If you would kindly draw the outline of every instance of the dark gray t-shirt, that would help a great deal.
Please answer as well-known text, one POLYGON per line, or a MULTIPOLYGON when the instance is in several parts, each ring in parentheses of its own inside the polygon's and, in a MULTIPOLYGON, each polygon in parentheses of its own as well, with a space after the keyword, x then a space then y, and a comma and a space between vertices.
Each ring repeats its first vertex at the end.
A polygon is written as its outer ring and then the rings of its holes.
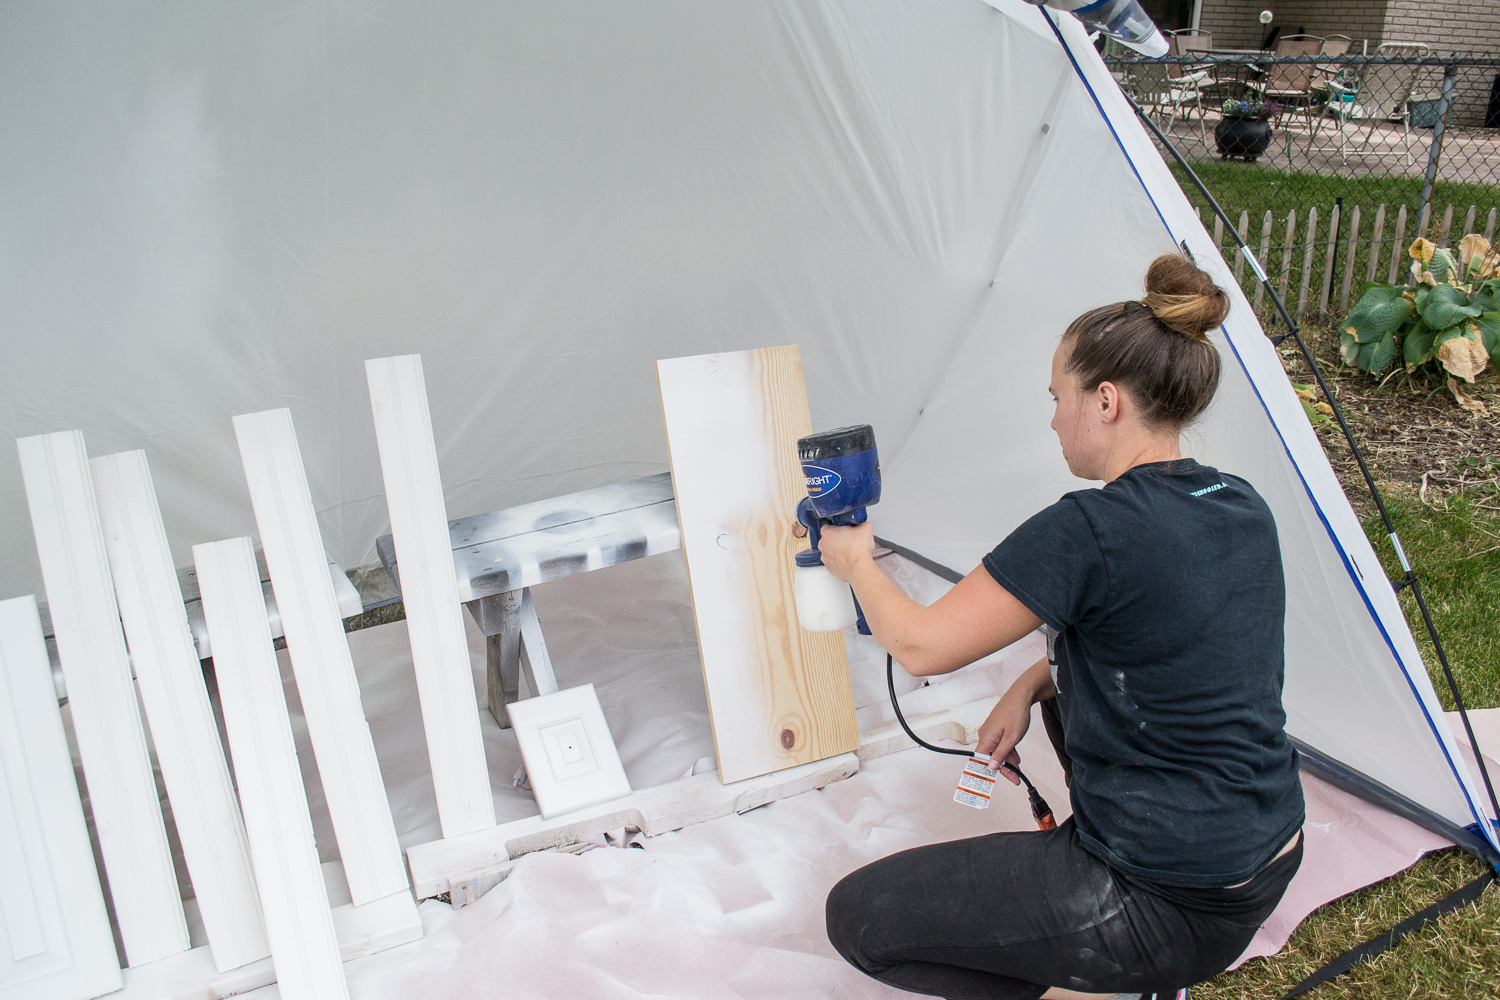
POLYGON ((1299 830, 1305 816, 1296 753, 1284 731, 1283 687, 1285 588, 1275 523, 1265 502, 1246 481, 1185 459, 1137 466, 1102 488, 1072 492, 1021 525, 982 561, 996 580, 1054 630, 1058 701, 1073 769, 1071 800, 1082 845, 1111 866, 1142 879, 1183 887, 1228 886, 1252 877, 1299 830))

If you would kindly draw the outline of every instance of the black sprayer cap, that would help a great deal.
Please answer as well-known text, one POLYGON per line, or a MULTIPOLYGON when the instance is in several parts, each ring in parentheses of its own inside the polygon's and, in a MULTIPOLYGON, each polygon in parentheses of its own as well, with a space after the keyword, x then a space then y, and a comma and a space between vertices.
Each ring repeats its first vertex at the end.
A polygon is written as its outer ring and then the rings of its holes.
POLYGON ((855 454, 875 448, 875 440, 872 425, 865 424, 842 427, 805 436, 798 440, 799 462, 807 463, 855 454))

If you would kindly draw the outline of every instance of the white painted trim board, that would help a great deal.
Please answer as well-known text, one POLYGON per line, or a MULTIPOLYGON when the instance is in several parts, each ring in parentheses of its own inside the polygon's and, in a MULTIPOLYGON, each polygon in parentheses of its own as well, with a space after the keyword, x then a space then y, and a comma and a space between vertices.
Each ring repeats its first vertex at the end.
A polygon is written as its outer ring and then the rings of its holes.
POLYGON ((270 955, 243 825, 187 616, 144 451, 135 451, 94 458, 90 464, 116 594, 140 694, 204 926, 218 970, 223 972, 270 955))
POLYGON ((420 355, 366 360, 365 365, 393 539, 400 568, 408 631, 441 827, 444 838, 494 827, 495 815, 480 726, 479 711, 463 622, 447 518, 420 355))
POLYGON ((284 1000, 332 1000, 348 996, 330 905, 317 852, 276 656, 272 644, 250 539, 238 538, 196 546, 193 550, 205 615, 214 645, 216 678, 273 961, 284 1000))
POLYGON ((317 764, 353 901, 362 904, 388 896, 408 886, 386 793, 362 705, 359 689, 330 576, 290 411, 285 408, 236 416, 233 421, 255 515, 317 764))
POLYGON ((190 941, 123 637, 82 433, 75 430, 18 439, 17 445, 48 602, 93 816, 128 964, 137 966, 189 949, 190 941))
POLYGON ((82 808, 34 596, 0 601, 0 914, 0 996, 7 1000, 85 1000, 120 988, 122 976, 82 808))

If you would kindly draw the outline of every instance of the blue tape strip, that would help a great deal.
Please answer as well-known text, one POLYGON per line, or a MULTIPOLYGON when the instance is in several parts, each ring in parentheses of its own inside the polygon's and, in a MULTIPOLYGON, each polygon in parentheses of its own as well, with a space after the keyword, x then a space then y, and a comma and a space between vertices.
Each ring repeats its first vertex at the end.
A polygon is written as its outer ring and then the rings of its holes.
MULTIPOLYGON (((1226 328, 1221 326, 1224 336, 1263 409, 1306 493, 1374 622, 1409 686, 1431 730, 1475 821, 1471 826, 1499 849, 1500 840, 1470 796, 1459 770, 1441 737, 1430 712, 1365 589, 1362 576, 1348 555, 1291 452, 1263 397, 1226 328)), ((1096 107, 1145 194, 1174 243, 1180 242, 1140 173, 1097 95, 1052 17, 1044 8, 1038 8, 1054 34, 1096 107)))

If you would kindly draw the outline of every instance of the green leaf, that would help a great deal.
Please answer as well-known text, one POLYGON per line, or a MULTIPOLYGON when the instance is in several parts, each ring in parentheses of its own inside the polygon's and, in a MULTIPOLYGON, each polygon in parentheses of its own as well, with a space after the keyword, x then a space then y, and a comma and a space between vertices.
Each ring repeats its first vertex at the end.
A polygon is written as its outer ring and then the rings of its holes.
POLYGON ((1481 336, 1483 345, 1500 368, 1500 342, 1500 310, 1485 312, 1475 320, 1475 324, 1478 328, 1481 336))
POLYGON ((1402 344, 1404 352, 1404 359, 1407 365, 1416 366, 1424 363, 1432 357, 1436 332, 1429 329, 1419 318, 1415 325, 1405 333, 1402 344))
POLYGON ((1344 364, 1350 366, 1357 366, 1360 346, 1354 335, 1345 332, 1340 334, 1340 357, 1344 364))
MULTIPOLYGON (((1424 322, 1432 329, 1442 329, 1479 316, 1484 310, 1469 304, 1468 294, 1453 286, 1441 284, 1430 289, 1426 297, 1418 295, 1418 310, 1424 322)), ((1438 257, 1434 253, 1434 263, 1438 257)))
POLYGON ((1375 343, 1373 352, 1370 362, 1370 366, 1367 370, 1373 373, 1378 373, 1388 368, 1397 355, 1397 344, 1394 335, 1388 335, 1375 343))
POLYGON ((1372 373, 1376 370, 1372 367, 1375 354, 1380 342, 1374 342, 1360 345, 1358 349, 1357 365, 1360 369, 1368 373, 1372 373))
POLYGON ((1464 329, 1463 325, 1455 325, 1438 331, 1433 343, 1433 349, 1435 350, 1450 340, 1454 339, 1463 335, 1464 329))
POLYGON ((1450 275, 1456 273, 1458 269, 1458 263, 1449 249, 1438 249, 1433 252, 1432 258, 1425 268, 1432 273, 1437 282, 1442 283, 1447 281, 1450 275))
POLYGON ((1359 343, 1364 344, 1374 342, 1395 332, 1411 313, 1411 303, 1401 294, 1405 289, 1387 285, 1376 285, 1366 291, 1341 325, 1342 331, 1353 335, 1359 343))

